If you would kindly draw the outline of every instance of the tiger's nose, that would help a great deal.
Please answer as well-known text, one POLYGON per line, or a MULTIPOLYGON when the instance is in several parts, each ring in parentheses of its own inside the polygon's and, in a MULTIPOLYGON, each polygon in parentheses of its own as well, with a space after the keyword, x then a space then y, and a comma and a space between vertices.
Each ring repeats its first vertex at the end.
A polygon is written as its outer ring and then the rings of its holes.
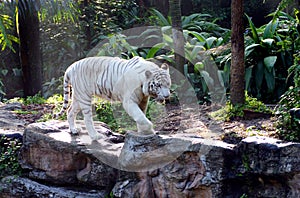
POLYGON ((166 99, 170 97, 170 92, 169 91, 165 93, 164 92, 163 97, 166 99))

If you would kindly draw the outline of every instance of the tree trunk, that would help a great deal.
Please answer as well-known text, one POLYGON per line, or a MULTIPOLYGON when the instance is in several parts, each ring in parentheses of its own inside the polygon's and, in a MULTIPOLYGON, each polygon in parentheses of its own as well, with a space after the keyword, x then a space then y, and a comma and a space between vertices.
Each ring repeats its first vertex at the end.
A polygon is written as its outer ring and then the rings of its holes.
POLYGON ((232 25, 231 44, 232 57, 231 62, 231 68, 230 97, 231 103, 235 105, 239 104, 243 104, 245 100, 245 78, 244 55, 244 38, 243 15, 243 0, 232 0, 231 7, 231 21, 232 25))
POLYGON ((39 18, 38 17, 38 7, 39 3, 38 0, 19 0, 18 5, 19 34, 20 42, 20 59, 23 76, 23 80, 24 94, 25 97, 29 96, 33 96, 42 91, 42 66, 40 46, 39 18))
POLYGON ((172 30, 174 46, 175 58, 175 66, 178 71, 183 74, 184 74, 185 53, 184 50, 184 39, 182 27, 181 16, 181 0, 169 0, 170 9, 170 13, 172 22, 172 30))

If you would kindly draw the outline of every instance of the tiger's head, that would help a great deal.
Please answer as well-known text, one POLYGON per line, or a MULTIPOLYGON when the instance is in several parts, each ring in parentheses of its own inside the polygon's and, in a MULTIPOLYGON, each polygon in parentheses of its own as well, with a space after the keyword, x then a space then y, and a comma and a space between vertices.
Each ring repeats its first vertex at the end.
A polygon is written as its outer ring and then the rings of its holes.
POLYGON ((170 91, 171 81, 169 73, 169 68, 168 64, 163 63, 159 69, 152 71, 147 70, 145 73, 147 80, 148 78, 146 85, 143 86, 143 89, 147 89, 148 90, 143 90, 145 94, 146 93, 147 93, 157 101, 162 103, 163 102, 170 96, 170 91))

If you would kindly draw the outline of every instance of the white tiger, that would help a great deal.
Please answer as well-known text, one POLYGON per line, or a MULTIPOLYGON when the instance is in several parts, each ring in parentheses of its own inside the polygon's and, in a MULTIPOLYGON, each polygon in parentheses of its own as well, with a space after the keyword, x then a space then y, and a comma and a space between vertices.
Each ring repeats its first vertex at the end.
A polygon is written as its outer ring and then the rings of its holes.
POLYGON ((156 98, 154 99, 162 103, 170 94, 171 81, 169 73, 169 66, 164 63, 159 67, 155 64, 139 57, 135 57, 129 60, 122 59, 114 57, 90 57, 78 61, 69 66, 64 75, 64 101, 62 109, 55 117, 61 116, 68 106, 70 91, 70 87, 72 87, 72 102, 67 112, 67 119, 69 124, 70 130, 72 134, 78 134, 78 130, 75 125, 76 114, 81 110, 83 114, 86 127, 89 134, 92 140, 96 140, 102 138, 103 134, 97 133, 93 125, 91 104, 93 95, 114 101, 121 101, 124 109, 135 121, 137 125, 138 132, 142 134, 150 134, 154 133, 153 124, 146 118, 145 114, 148 102, 150 96, 156 98))

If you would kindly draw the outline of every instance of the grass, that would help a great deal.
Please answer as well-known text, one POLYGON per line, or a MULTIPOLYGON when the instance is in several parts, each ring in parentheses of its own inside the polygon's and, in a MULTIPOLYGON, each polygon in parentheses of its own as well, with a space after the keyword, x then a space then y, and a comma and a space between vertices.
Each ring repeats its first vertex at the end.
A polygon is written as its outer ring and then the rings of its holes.
POLYGON ((244 116, 244 110, 250 110, 254 112, 264 113, 268 113, 272 114, 273 113, 272 110, 267 107, 264 103, 260 101, 255 98, 251 97, 246 93, 245 96, 245 104, 241 105, 233 105, 232 103, 228 102, 226 103, 225 107, 211 113, 210 114, 211 117, 216 120, 223 121, 229 121, 235 118, 243 118, 244 116))

